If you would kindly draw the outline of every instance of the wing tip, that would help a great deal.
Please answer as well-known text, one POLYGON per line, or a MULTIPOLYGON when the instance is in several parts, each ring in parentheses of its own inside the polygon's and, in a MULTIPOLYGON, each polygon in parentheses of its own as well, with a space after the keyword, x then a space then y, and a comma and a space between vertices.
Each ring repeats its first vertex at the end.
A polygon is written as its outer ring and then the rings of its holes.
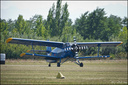
POLYGON ((13 38, 8 38, 6 41, 6 43, 9 43, 12 39, 13 38))
POLYGON ((122 41, 121 43, 116 46, 118 46, 124 43, 122 41))
POLYGON ((20 57, 22 57, 27 53, 22 53, 21 52, 20 57))
POLYGON ((27 50, 27 52, 30 52, 30 50, 27 50))

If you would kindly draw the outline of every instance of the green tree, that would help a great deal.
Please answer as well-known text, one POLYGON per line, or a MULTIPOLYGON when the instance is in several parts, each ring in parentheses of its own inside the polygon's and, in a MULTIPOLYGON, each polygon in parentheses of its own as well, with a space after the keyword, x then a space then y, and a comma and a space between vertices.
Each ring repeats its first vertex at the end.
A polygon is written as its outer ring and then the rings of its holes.
POLYGON ((47 32, 49 35, 50 36, 54 36, 55 34, 55 30, 54 32, 55 26, 55 22, 54 18, 56 17, 54 17, 55 11, 55 5, 53 4, 52 8, 50 8, 47 18, 46 25, 45 25, 47 32))
POLYGON ((6 20, 2 19, 4 20, 0 19, 0 37, 3 41, 4 42, 8 36, 9 31, 8 30, 8 22, 7 24, 6 20))
POLYGON ((108 40, 108 31, 110 31, 107 27, 107 17, 105 16, 106 14, 104 10, 105 9, 98 8, 92 12, 88 14, 88 12, 85 12, 85 13, 81 15, 81 17, 76 19, 75 24, 76 31, 80 33, 78 34, 81 34, 84 38, 84 39, 88 38, 86 39, 96 39, 96 40, 100 39, 104 40, 108 40))
POLYGON ((65 25, 64 29, 63 27, 62 36, 62 42, 69 42, 69 38, 70 40, 72 33, 71 35, 72 31, 71 33, 72 29, 71 31, 72 27, 68 24, 68 21, 65 25))
POLYGON ((43 24, 42 16, 41 15, 37 18, 36 23, 36 32, 37 36, 44 38, 45 38, 46 34, 45 30, 46 32, 46 30, 43 24))
POLYGON ((126 26, 128 30, 128 18, 126 17, 124 17, 124 19, 122 21, 123 26, 126 26))
POLYGON ((76 31, 80 33, 81 35, 82 37, 83 35, 84 39, 88 38, 89 36, 87 24, 87 16, 88 12, 85 12, 85 13, 81 15, 80 19, 77 18, 75 22, 75 25, 76 31))
POLYGON ((89 39, 92 39, 90 38, 94 39, 98 39, 107 40, 106 37, 107 36, 103 36, 105 32, 106 28, 107 30, 106 18, 108 17, 105 16, 106 14, 104 10, 105 9, 98 8, 97 9, 93 11, 93 12, 88 15, 87 21, 88 27, 89 39))
POLYGON ((125 51, 128 52, 128 34, 127 36, 128 31, 126 26, 124 26, 122 30, 121 32, 120 30, 119 36, 118 34, 119 40, 123 42, 123 48, 125 48, 125 51))
POLYGON ((26 21, 24 20, 22 15, 19 15, 18 19, 16 20, 15 27, 21 36, 22 34, 23 36, 23 34, 26 30, 26 21))
POLYGON ((61 19, 60 26, 60 34, 58 35, 61 35, 63 31, 64 27, 65 28, 67 22, 68 25, 68 16, 69 18, 68 6, 66 2, 62 9, 62 15, 60 19, 61 19))
POLYGON ((0 32, 8 31, 8 22, 7 24, 6 20, 2 19, 4 20, 0 19, 0 26, 1 24, 0 28, 0 32))
POLYGON ((8 31, 12 32, 11 31, 15 28, 15 21, 14 21, 10 19, 7 21, 8 25, 8 31))
POLYGON ((52 35, 50 36, 61 36, 62 34, 62 32, 64 28, 66 23, 67 23, 69 15, 68 8, 68 6, 66 2, 65 4, 62 8, 61 6, 62 0, 58 0, 57 2, 56 9, 55 8, 55 7, 54 3, 51 9, 50 7, 49 13, 47 17, 47 21, 45 26, 48 31, 49 29, 49 33, 52 35))
POLYGON ((55 36, 58 36, 60 33, 60 23, 61 19, 60 21, 61 13, 61 6, 62 0, 58 0, 57 3, 56 10, 55 15, 56 13, 55 18, 55 25, 54 32, 56 32, 55 36))
POLYGON ((121 18, 113 15, 110 15, 110 17, 108 17, 108 29, 111 30, 107 33, 109 33, 109 37, 114 36, 114 37, 118 36, 119 33, 122 27, 121 22, 121 18))

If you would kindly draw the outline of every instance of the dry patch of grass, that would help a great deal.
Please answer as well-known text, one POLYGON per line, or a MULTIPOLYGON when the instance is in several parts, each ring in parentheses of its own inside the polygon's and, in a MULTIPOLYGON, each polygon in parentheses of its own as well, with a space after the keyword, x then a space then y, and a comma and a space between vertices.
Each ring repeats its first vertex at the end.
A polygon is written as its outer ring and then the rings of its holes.
POLYGON ((52 64, 52 67, 48 67, 48 63, 44 62, 46 61, 36 60, 6 60, 6 64, 5 65, 1 65, 1 84, 127 84, 127 60, 102 60, 82 61, 84 63, 84 67, 82 68, 75 64, 71 62, 67 62, 65 63, 60 67, 56 67, 56 64, 52 64), (67 78, 65 79, 56 79, 57 73, 60 72, 67 78))

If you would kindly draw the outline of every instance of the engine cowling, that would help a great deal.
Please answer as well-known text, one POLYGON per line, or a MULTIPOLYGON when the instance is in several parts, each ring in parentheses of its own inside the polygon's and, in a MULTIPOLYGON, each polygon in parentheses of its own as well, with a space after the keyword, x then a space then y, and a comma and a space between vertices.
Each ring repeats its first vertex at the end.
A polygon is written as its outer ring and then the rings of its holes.
POLYGON ((79 52, 79 46, 75 44, 74 43, 71 47, 71 50, 74 52, 79 52))

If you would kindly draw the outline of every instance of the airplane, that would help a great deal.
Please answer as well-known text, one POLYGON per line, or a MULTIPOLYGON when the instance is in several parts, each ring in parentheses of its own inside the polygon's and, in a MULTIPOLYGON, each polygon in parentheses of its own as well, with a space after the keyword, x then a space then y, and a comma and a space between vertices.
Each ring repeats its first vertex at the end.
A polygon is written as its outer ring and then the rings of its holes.
POLYGON ((6 43, 19 44, 28 45, 26 46, 31 45, 32 47, 32 50, 28 50, 27 53, 21 53, 20 57, 25 56, 37 56, 41 57, 47 61, 49 63, 48 66, 51 67, 51 63, 57 63, 57 67, 61 67, 59 66, 63 64, 63 63, 67 61, 71 61, 75 63, 81 67, 83 67, 83 63, 78 60, 83 59, 81 60, 86 59, 91 59, 110 58, 110 55, 108 55, 100 56, 99 53, 100 47, 106 47, 104 46, 111 47, 115 47, 120 45, 124 42, 119 41, 117 42, 76 42, 76 39, 74 35, 73 39, 74 37, 74 42, 69 42, 63 43, 65 42, 58 42, 52 41, 46 40, 48 41, 40 40, 27 39, 19 38, 8 38, 6 41, 6 43), (97 56, 92 56, 78 57, 78 54, 79 50, 86 49, 90 47, 98 47, 98 49, 97 56), (36 46, 34 45, 43 46, 47 46, 46 49, 47 50, 34 50, 34 47, 32 46, 36 46), (47 54, 48 55, 39 54, 34 52, 46 52, 47 54), (52 50, 51 47, 55 47, 56 48, 52 50), (29 53, 29 52, 33 52, 34 53, 29 53))

